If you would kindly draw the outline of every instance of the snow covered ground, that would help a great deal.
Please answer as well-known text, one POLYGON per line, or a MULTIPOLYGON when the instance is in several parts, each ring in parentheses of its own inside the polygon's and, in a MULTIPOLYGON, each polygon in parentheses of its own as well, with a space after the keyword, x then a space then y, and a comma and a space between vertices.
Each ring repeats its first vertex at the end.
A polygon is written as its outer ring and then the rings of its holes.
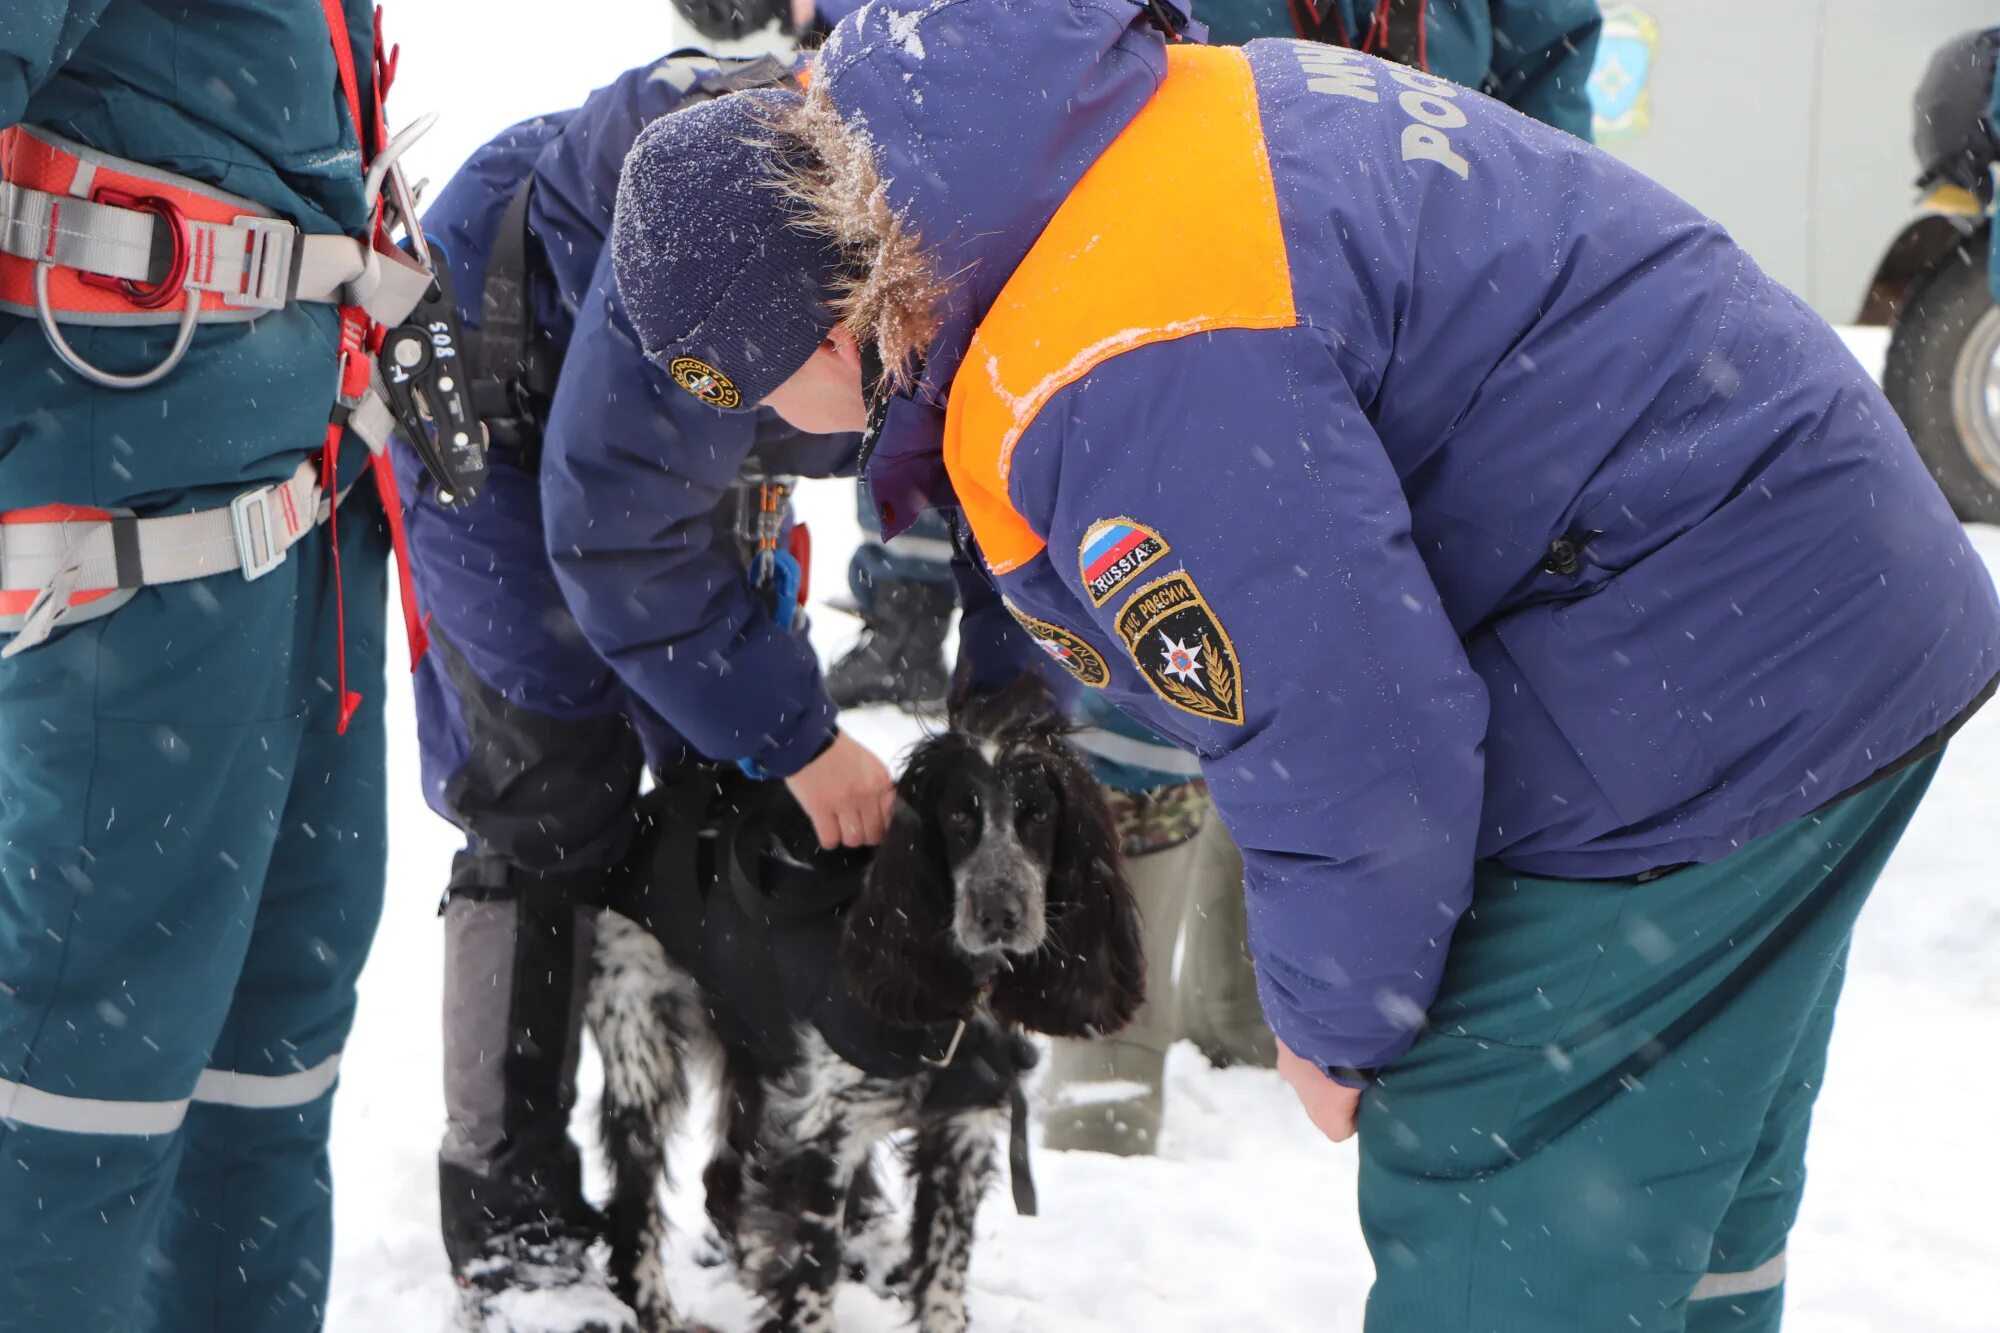
MULTIPOLYGON (((2000 707, 1966 728, 1861 923, 1811 1153, 1812 1182, 1791 1250, 1790 1329, 1797 1333, 1990 1333, 2000 1326, 2000 1231, 1988 1223, 2000 1180, 1991 1125, 2000 1100, 2000 856, 2000 707)), ((1355 1153, 1319 1140, 1272 1073, 1211 1070, 1185 1047, 1171 1060, 1163 1152, 1152 1161, 1038 1153, 1043 1217, 1017 1219, 1001 1189, 983 1212, 972 1274, 972 1312, 981 1328, 1026 1333, 1287 1333, 1358 1328, 1372 1268, 1355 1226, 1355 1153)), ((337 1333, 408 1333, 443 1327, 451 1295, 437 1233, 434 1154, 443 1123, 439 1043, 441 933, 434 911, 455 839, 421 804, 409 690, 390 680, 392 802, 390 902, 363 985, 361 1013, 344 1063, 334 1142, 338 1234, 330 1326, 337 1333)), ((452 113, 415 162, 440 182, 464 153, 510 120, 572 103, 626 64, 672 48, 664 0, 594 0, 588 22, 552 23, 544 0, 489 0, 470 23, 461 5, 400 5, 392 32, 410 48, 394 106, 402 117, 437 106, 452 113)), ((670 1270, 682 1303, 726 1333, 749 1329, 750 1303, 724 1275, 689 1259, 700 1226, 698 1192, 682 1189, 671 1200, 682 1230, 670 1270)), ((801 504, 815 533, 814 587, 823 595, 839 590, 854 530, 849 490, 809 486, 801 504)), ((901 1309, 850 1287, 837 1308, 849 1333, 881 1333, 903 1326, 901 1309)), ((902 717, 876 710, 850 716, 851 730, 887 755, 917 734, 902 717)), ((854 622, 822 611, 813 636, 824 653, 844 648, 854 622)), ((1988 567, 2000 571, 2000 529, 1974 533, 1988 567)), ((1863 361, 1879 365, 1881 340, 1864 332, 1852 340, 1863 361)), ((577 1128, 587 1139, 593 1089, 589 1070, 577 1128)), ((688 1144, 681 1174, 693 1176, 702 1160, 688 1144)))

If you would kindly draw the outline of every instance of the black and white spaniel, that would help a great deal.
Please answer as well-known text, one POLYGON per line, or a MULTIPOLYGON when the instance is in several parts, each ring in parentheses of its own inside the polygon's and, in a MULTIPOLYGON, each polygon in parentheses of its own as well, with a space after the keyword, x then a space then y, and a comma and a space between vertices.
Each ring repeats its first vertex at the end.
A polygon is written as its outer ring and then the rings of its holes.
POLYGON ((603 916, 588 1018, 607 1071, 600 1121, 615 1180, 607 1215, 614 1281, 650 1333, 681 1330, 663 1280, 664 1219, 658 1202, 667 1142, 688 1111, 691 1066, 709 1059, 720 1091, 722 1143, 704 1175, 709 1214, 747 1286, 765 1302, 763 1330, 831 1333, 833 1287, 845 1272, 848 1237, 887 1222, 869 1165, 872 1149, 900 1131, 914 1193, 904 1260, 888 1279, 906 1292, 921 1333, 954 1333, 967 1327, 966 1278, 978 1204, 995 1172, 995 1142, 1027 1050, 1021 1031, 1084 1037, 1121 1029, 1144 999, 1140 932, 1111 817, 1097 786, 1048 720, 1008 720, 966 717, 918 746, 901 776, 892 828, 843 914, 777 965, 795 991, 813 967, 796 956, 801 947, 824 955, 829 1001, 798 1004, 812 1019, 789 1024, 782 1041, 758 1040, 710 955, 741 950, 740 926, 695 965, 663 915, 631 907, 649 930, 611 911, 603 916), (890 1036, 924 1046, 926 1057, 872 1072, 836 1051, 856 1040, 843 1005, 890 1036))

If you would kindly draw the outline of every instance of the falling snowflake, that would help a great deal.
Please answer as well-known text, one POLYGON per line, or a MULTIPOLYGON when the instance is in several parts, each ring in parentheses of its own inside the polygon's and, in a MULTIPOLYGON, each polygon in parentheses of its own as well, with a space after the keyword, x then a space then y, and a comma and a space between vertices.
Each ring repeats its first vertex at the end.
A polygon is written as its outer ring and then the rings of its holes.
POLYGON ((1205 642, 1198 643, 1191 648, 1170 638, 1165 632, 1161 630, 1160 634, 1163 644, 1163 671, 1185 682, 1191 682, 1199 689, 1203 684, 1199 675, 1201 667, 1200 657, 1206 646, 1205 642))

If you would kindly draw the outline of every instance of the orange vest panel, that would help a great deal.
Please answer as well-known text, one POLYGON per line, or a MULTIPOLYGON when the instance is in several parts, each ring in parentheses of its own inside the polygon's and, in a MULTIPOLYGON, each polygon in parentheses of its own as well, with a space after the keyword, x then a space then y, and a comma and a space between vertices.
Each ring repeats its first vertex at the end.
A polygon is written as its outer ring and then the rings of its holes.
POLYGON ((950 391, 943 456, 960 502, 992 571, 1005 574, 1033 559, 1046 543, 1012 505, 1008 487, 1014 446, 1052 396, 1110 358, 1142 346, 1218 329, 1287 327, 1296 322, 1291 276, 1253 78, 1246 56, 1237 48, 1169 47, 1168 73, 1156 94, 1085 173, 1014 273, 976 332, 950 391))

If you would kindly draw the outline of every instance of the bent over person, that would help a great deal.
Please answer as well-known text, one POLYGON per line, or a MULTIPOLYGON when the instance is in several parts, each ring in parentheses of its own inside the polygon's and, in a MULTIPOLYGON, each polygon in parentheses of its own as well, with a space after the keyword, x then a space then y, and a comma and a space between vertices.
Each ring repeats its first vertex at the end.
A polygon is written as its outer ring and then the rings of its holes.
POLYGON ((853 475, 857 437, 804 435, 770 414, 728 414, 690 396, 643 356, 620 309, 605 244, 624 152, 647 121, 740 87, 785 77, 777 61, 721 62, 690 54, 630 69, 576 108, 520 123, 478 150, 445 187, 426 219, 456 283, 473 397, 493 439, 483 490, 460 506, 423 479, 415 450, 398 446, 417 581, 432 612, 435 647, 416 680, 426 800, 467 834, 447 885, 444 1047, 447 1130, 438 1161, 441 1224, 467 1327, 486 1333, 624 1333, 634 1319, 590 1257, 598 1220, 583 1198, 580 1158, 568 1132, 594 929, 607 874, 631 845, 642 768, 661 785, 698 780, 712 762, 738 761, 788 782, 828 846, 880 841, 891 792, 881 760, 839 730, 803 629, 801 564, 784 502, 794 476, 853 475))
POLYGON ((1345 50, 1282 40, 1206 49, 1169 5, 879 1, 841 22, 817 59, 809 95, 744 94, 656 124, 634 146, 616 222, 618 278, 647 351, 823 428, 875 418, 867 474, 887 531, 954 501, 1013 615, 1087 687, 1194 753, 1246 865, 1250 941, 1283 1072, 1331 1138, 1360 1131, 1362 1225, 1376 1260, 1371 1330, 1774 1329, 1810 1121, 1853 921, 1961 722, 1990 695, 2000 664, 2000 612, 1991 582, 1879 393, 1832 332, 1706 219, 1637 173, 1569 137, 1436 77, 1345 50), (762 136, 770 159, 758 244, 703 226, 697 208, 719 144, 762 136), (688 293, 740 281, 773 264, 801 275, 787 335, 752 337, 688 293), (1085 564, 1109 525, 1145 556, 1097 571, 1085 564), (791 236, 803 228, 842 247, 832 260, 791 236))
MULTIPOLYGON (((1241 862, 1207 795, 1195 761, 1090 691, 1083 692, 1072 737, 1108 790, 1122 827, 1130 877, 1148 926, 1148 1002, 1124 1032, 1096 1041, 1057 1041, 1043 1088, 1051 1104, 1044 1133, 1047 1146, 1129 1153, 1153 1152, 1163 1117, 1165 1052, 1178 1037, 1191 1040, 1215 1064, 1274 1062, 1272 1038, 1259 1013, 1245 935, 1241 862)), ((1220 44, 1292 35, 1354 48, 1486 92, 1516 109, 1589 142, 1592 125, 1586 87, 1601 24, 1596 0, 1539 0, 1529 5, 1467 0, 1362 5, 1354 0, 1217 0, 1200 8, 1211 40, 1220 44)), ((1109 573, 1152 552, 1139 531, 1106 524, 1080 558, 1087 582, 1094 567, 1109 573)))

